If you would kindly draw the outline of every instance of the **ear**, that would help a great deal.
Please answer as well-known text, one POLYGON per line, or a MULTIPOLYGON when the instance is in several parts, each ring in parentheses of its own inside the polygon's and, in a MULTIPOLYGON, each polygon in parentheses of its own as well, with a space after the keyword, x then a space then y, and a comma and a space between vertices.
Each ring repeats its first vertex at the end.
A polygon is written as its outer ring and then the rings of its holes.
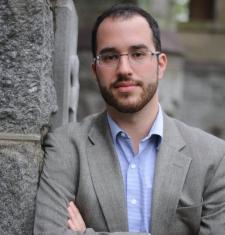
POLYGON ((167 64, 167 57, 165 53, 161 53, 158 57, 158 78, 161 79, 163 78, 165 70, 166 70, 167 64))

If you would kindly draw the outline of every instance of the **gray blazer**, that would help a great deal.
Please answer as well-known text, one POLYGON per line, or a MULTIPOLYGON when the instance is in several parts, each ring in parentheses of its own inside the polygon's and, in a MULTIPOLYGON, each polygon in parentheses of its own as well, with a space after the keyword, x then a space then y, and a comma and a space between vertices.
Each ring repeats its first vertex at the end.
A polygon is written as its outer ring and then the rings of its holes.
MULTIPOLYGON (((94 116, 90 116, 80 123, 73 123, 56 130, 53 134, 49 134, 45 144, 45 159, 37 199, 34 234, 75 235, 80 234, 67 228, 68 213, 66 208, 70 200, 74 200, 87 226, 86 235, 113 233, 117 235, 130 235, 136 233, 128 233, 127 213, 124 187, 118 159, 112 142, 105 112, 94 116)), ((165 115, 164 116, 164 136, 157 155, 152 206, 151 235, 225 235, 225 142, 204 132, 186 125, 165 115)))

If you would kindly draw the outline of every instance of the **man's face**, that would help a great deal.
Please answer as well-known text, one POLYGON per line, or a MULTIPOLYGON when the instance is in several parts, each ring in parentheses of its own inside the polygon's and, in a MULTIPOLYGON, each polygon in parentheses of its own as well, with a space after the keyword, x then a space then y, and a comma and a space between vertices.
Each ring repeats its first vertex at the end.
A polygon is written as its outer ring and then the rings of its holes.
POLYGON ((134 113, 139 111, 149 103, 151 102, 156 95, 158 84, 158 79, 160 79, 166 66, 166 56, 163 54, 159 55, 159 59, 157 61, 157 56, 149 54, 148 53, 147 58, 143 63, 135 62, 133 63, 132 58, 139 55, 138 53, 143 51, 148 52, 156 52, 153 42, 152 32, 146 20, 140 16, 134 16, 127 19, 119 18, 115 19, 107 18, 100 24, 97 34, 97 55, 107 54, 112 55, 125 54, 134 55, 134 57, 125 55, 120 56, 118 63, 112 67, 104 64, 99 64, 98 61, 93 66, 93 70, 96 76, 101 93, 107 104, 120 112, 127 113, 134 113))

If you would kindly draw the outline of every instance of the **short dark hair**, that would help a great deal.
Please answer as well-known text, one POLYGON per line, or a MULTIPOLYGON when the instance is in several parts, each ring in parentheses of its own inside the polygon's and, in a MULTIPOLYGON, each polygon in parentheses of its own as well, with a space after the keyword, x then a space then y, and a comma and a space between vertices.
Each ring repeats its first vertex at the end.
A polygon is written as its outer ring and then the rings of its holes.
POLYGON ((99 26, 102 22, 105 19, 109 17, 116 18, 128 18, 132 17, 136 15, 139 15, 145 18, 149 25, 153 35, 153 42, 155 47, 157 51, 161 51, 161 47, 160 32, 159 27, 157 22, 148 12, 133 4, 117 4, 115 5, 114 5, 110 8, 106 10, 100 15, 98 16, 92 30, 92 42, 91 40, 92 46, 92 53, 94 58, 96 57, 97 41, 97 33, 99 26))

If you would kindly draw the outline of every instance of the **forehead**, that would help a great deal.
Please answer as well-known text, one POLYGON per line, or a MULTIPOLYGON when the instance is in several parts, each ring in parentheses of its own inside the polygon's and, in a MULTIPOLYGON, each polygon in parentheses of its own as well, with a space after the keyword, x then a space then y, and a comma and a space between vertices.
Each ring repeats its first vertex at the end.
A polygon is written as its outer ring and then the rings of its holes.
POLYGON ((108 47, 110 48, 114 48, 121 51, 126 50, 133 46, 143 44, 150 48, 154 47, 153 40, 152 31, 147 21, 144 17, 137 15, 126 18, 121 17, 115 18, 109 17, 103 20, 103 21, 99 26, 96 37, 97 41, 97 52, 103 49, 108 47))

